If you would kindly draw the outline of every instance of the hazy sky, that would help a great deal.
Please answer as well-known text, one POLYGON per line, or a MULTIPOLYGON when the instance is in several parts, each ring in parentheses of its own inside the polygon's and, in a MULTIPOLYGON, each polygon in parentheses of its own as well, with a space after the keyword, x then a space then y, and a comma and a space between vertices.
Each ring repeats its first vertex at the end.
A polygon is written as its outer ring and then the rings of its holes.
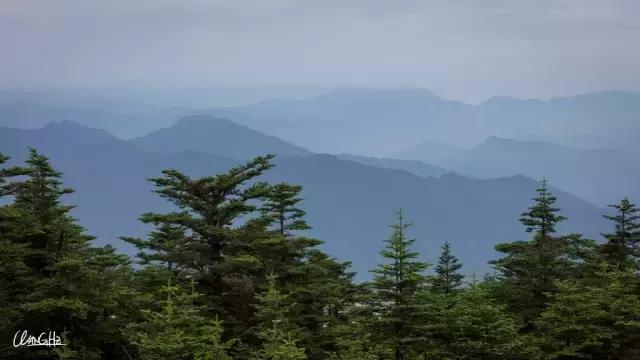
POLYGON ((522 97, 544 97, 608 89, 640 90, 640 0, 441 0, 392 1, 386 0, 228 0, 0 0, 0 87, 146 87, 246 85, 318 85, 323 86, 424 87, 446 97, 474 101, 493 95, 510 95, 522 97))

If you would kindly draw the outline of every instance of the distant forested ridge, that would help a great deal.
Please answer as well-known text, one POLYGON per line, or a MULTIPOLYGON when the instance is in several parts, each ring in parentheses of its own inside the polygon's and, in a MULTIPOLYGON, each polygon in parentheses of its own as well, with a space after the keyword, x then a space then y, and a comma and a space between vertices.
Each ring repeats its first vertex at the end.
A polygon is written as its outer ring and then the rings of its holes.
POLYGON ((173 205, 148 209, 138 217, 151 229, 144 237, 121 233, 122 239, 139 250, 134 259, 109 246, 99 247, 71 215, 72 206, 65 202, 73 190, 65 186, 63 174, 53 167, 48 157, 31 148, 24 163, 9 166, 7 156, 0 155, 0 284, 0 359, 249 359, 282 360, 545 359, 640 359, 640 212, 632 200, 625 198, 613 203, 604 219, 608 222, 600 244, 577 233, 562 233, 559 225, 567 220, 546 179, 542 180, 529 206, 516 215, 530 238, 497 244, 492 276, 464 275, 464 266, 446 238, 441 239, 433 265, 422 261, 412 234, 412 221, 421 221, 404 209, 388 209, 390 226, 383 241, 370 242, 379 249, 379 263, 370 269, 370 282, 356 282, 348 262, 339 261, 320 250, 321 240, 306 235, 310 227, 301 202, 305 193, 301 185, 265 180, 274 169, 274 155, 259 156, 226 170, 202 176, 189 176, 175 169, 167 169, 149 179, 159 200, 173 205), (14 346, 16 333, 36 334, 55 330, 64 346, 52 347, 14 346))

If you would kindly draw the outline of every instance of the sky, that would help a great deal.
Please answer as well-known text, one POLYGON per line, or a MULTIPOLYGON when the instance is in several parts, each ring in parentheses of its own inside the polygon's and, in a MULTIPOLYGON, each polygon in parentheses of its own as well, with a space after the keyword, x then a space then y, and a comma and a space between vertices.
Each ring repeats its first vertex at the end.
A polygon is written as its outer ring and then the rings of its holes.
POLYGON ((640 91, 640 0, 461 0, 454 1, 408 0, 227 0, 0 0, 0 88, 58 88, 147 87, 158 88, 216 86, 426 87, 444 97, 472 102, 480 101, 494 95, 505 95, 526 98, 544 98, 611 89, 640 91))

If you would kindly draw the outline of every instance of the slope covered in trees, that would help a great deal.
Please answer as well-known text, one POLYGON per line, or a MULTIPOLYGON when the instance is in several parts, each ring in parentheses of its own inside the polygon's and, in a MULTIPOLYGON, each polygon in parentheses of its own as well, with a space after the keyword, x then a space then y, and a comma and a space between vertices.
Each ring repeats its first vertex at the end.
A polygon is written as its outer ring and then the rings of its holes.
POLYGON ((63 177, 40 152, 31 148, 24 164, 7 166, 7 157, 0 154, 0 220, 0 354, 7 359, 266 359, 274 360, 335 359, 401 360, 426 359, 636 359, 640 354, 640 292, 637 207, 625 198, 605 218, 611 220, 602 246, 575 233, 562 233, 556 225, 567 220, 545 180, 520 220, 531 238, 497 245, 501 256, 493 262, 495 276, 460 278, 461 264, 444 238, 439 241, 443 252, 426 255, 438 261, 434 267, 420 259, 410 224, 411 213, 400 209, 387 234, 389 239, 371 243, 380 250, 379 265, 371 267, 372 281, 357 283, 348 263, 334 259, 318 249, 322 241, 305 235, 308 226, 300 201, 305 189, 291 184, 256 181, 263 173, 273 172, 273 156, 262 156, 223 171, 196 178, 170 168, 150 179, 159 198, 177 205, 168 209, 150 209, 139 218, 151 226, 147 236, 124 238, 140 250, 133 260, 108 246, 95 246, 90 235, 72 218, 67 200, 72 191, 65 186, 63 177), (64 346, 50 347, 13 346, 15 333, 35 334, 55 330, 64 346))

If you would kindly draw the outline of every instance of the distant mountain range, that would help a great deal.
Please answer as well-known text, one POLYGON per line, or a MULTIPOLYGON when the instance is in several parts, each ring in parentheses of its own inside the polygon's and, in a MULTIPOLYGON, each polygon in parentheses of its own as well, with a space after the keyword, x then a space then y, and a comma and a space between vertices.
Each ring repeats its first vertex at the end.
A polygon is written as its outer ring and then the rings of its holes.
POLYGON ((144 106, 136 107, 121 107, 117 104, 110 108, 104 108, 90 107, 94 104, 80 104, 76 106, 43 104, 34 102, 9 102, 5 99, 0 102, 0 126, 28 129, 35 129, 40 128, 51 122, 69 121, 95 128, 104 128, 120 137, 126 138, 144 134, 153 129, 171 124, 178 117, 186 115, 192 112, 191 110, 176 108, 164 108, 144 106))
POLYGON ((442 99, 427 90, 415 89, 381 90, 351 89, 340 89, 330 93, 301 100, 270 100, 244 106, 212 109, 212 113, 221 115, 268 134, 274 135, 317 152, 346 153, 373 156, 382 156, 397 152, 411 145, 426 141, 467 147, 475 145, 492 136, 521 139, 544 138, 566 139, 580 137, 593 139, 597 137, 602 145, 621 147, 638 147, 634 134, 640 134, 640 92, 608 91, 547 100, 524 100, 506 97, 494 97, 478 105, 474 105, 442 99))
POLYGON ((121 138, 141 137, 151 131, 169 127, 178 117, 206 111, 217 117, 227 119, 315 152, 339 154, 344 153, 368 156, 384 157, 423 142, 447 144, 465 148, 475 146, 491 136, 514 139, 543 141, 589 149, 600 148, 631 149, 640 152, 636 134, 640 133, 640 92, 606 91, 547 100, 519 99, 507 97, 493 97, 478 105, 443 99, 424 89, 339 89, 332 91, 317 89, 205 89, 186 91, 113 91, 106 94, 88 90, 53 90, 48 92, 0 91, 0 126, 20 128, 39 128, 52 121, 70 120, 90 127, 103 128, 121 138), (222 107, 216 104, 235 104, 269 98, 282 95, 286 98, 259 101, 247 104, 222 107))
POLYGON ((629 149, 610 149, 604 148, 580 149, 542 141, 524 141, 494 137, 490 137, 485 142, 469 150, 459 149, 444 151, 427 151, 435 147, 431 144, 420 145, 392 155, 397 158, 427 162, 456 171, 462 174, 483 178, 490 178, 520 174, 536 178, 547 176, 554 185, 567 190, 594 203, 602 205, 616 202, 626 196, 635 200, 640 198, 640 167, 636 166, 639 153, 629 149))
POLYGON ((452 171, 420 161, 414 160, 407 160, 384 158, 379 158, 359 156, 347 154, 341 154, 336 156, 338 159, 351 161, 366 165, 387 169, 403 170, 415 175, 426 178, 431 177, 439 177, 446 174, 452 173, 452 171))
MULTIPOLYGON (((388 224, 393 221, 393 212, 402 206, 415 226, 410 231, 425 259, 434 261, 443 242, 451 241, 455 251, 465 263, 467 272, 488 270, 487 261, 495 257, 492 248, 495 243, 529 237, 517 220, 520 214, 531 202, 537 183, 532 179, 519 176, 482 180, 451 174, 441 175, 447 170, 418 163, 312 154, 298 147, 261 134, 253 130, 220 120, 199 117, 184 119, 174 127, 130 142, 117 139, 104 131, 91 129, 69 122, 53 123, 37 131, 0 128, 0 151, 13 156, 14 163, 24 158, 27 146, 34 146, 52 158, 53 164, 65 173, 65 181, 78 191, 67 199, 78 206, 73 212, 93 235, 97 235, 99 243, 114 243, 130 253, 131 249, 120 243, 116 237, 124 235, 142 235, 149 229, 135 220, 144 212, 168 210, 171 206, 153 194, 147 178, 158 175, 164 168, 177 168, 195 177, 221 172, 238 163, 231 155, 246 156, 254 152, 292 151, 276 159, 277 166, 264 176, 264 180, 289 182, 304 185, 302 206, 308 213, 308 220, 314 229, 309 233, 327 242, 323 247, 331 254, 339 258, 353 261, 353 266, 363 279, 378 260, 378 251, 389 232, 388 224), (255 139, 251 147, 242 138, 255 139)), ((559 206, 569 219, 559 229, 565 232, 581 232, 596 237, 599 232, 609 230, 609 225, 600 217, 604 210, 566 192, 555 190, 559 198, 559 206)))
POLYGON ((170 127, 155 131, 145 136, 131 140, 132 144, 144 151, 166 153, 177 153, 187 151, 194 151, 225 156, 238 159, 247 159, 268 153, 277 154, 281 156, 306 156, 312 154, 307 150, 283 141, 276 137, 266 135, 257 131, 225 119, 212 117, 208 115, 195 115, 185 117, 170 127))

